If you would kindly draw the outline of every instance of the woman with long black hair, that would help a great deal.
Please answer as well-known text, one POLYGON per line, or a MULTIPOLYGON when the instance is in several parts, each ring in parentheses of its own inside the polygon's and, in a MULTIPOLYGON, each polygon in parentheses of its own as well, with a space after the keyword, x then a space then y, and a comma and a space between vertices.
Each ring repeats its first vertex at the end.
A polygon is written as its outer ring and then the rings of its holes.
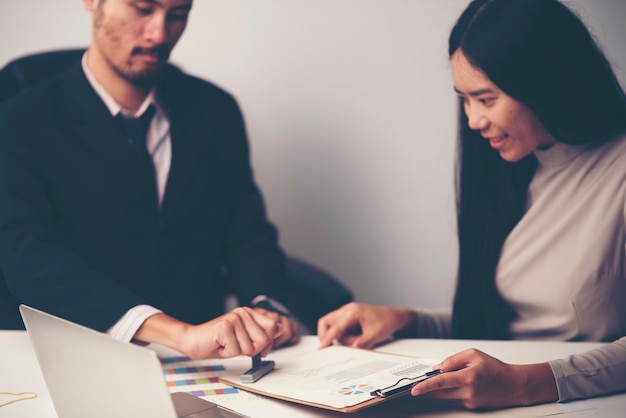
POLYGON ((445 359, 439 366, 445 373, 414 386, 412 395, 427 393, 434 397, 460 400, 467 408, 493 408, 586 398, 626 390, 626 124, 626 97, 608 62, 583 23, 571 10, 556 0, 473 0, 455 24, 449 39, 449 54, 454 88, 460 101, 457 177, 457 220, 459 247, 458 281, 452 312, 396 308, 351 303, 321 318, 317 329, 323 347, 335 340, 358 347, 369 347, 394 335, 398 336, 479 339, 522 339, 606 341, 607 345, 588 352, 539 364, 509 365, 476 350, 467 350, 445 359), (360 333, 350 333, 357 325, 360 333))

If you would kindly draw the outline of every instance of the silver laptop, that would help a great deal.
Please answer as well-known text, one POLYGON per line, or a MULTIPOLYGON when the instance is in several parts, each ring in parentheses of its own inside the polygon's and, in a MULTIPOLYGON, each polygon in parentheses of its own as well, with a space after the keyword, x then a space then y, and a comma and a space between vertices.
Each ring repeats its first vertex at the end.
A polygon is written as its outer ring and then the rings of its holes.
POLYGON ((107 335, 24 305, 20 305, 20 312, 36 354, 45 381, 58 416, 62 418, 119 418, 130 417, 171 418, 227 418, 244 416, 186 393, 169 393, 158 357, 154 351, 131 344, 118 341, 107 335))

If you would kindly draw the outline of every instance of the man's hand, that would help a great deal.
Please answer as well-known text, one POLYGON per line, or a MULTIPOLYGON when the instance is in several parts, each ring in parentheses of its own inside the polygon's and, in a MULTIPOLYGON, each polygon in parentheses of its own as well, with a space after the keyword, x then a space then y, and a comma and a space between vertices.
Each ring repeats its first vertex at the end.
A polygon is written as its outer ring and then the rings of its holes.
POLYGON ((202 359, 211 358, 227 358, 241 355, 252 356, 258 354, 265 356, 269 353, 275 340, 280 340, 283 333, 283 326, 277 317, 264 314, 248 307, 239 307, 219 317, 199 325, 192 325, 184 323, 162 313, 149 317, 139 329, 135 335, 135 339, 146 342, 158 343, 174 349, 192 358, 202 359))
POLYGON ((415 312, 409 309, 380 306, 351 302, 319 319, 317 332, 320 339, 320 347, 330 346, 335 339, 345 345, 360 348, 370 348, 392 336, 398 330, 414 325, 417 317, 415 312))
POLYGON ((299 340, 299 328, 297 322, 292 318, 257 306, 254 310, 275 320, 280 324, 282 331, 276 338, 274 341, 273 346, 278 348, 279 347, 291 345, 297 343, 299 340))

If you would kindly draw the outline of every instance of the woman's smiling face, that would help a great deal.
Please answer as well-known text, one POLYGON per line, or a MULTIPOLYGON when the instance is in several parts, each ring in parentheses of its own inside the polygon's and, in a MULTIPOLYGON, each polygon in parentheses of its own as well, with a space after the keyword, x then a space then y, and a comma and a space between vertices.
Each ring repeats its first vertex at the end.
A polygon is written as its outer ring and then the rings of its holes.
POLYGON ((489 141, 491 146, 498 151, 504 160, 512 162, 518 161, 533 152, 536 148, 549 146, 555 142, 554 138, 546 131, 543 125, 528 107, 504 93, 481 71, 471 64, 459 48, 452 56, 450 61, 454 88, 463 103, 470 129, 479 131, 483 137, 489 141))

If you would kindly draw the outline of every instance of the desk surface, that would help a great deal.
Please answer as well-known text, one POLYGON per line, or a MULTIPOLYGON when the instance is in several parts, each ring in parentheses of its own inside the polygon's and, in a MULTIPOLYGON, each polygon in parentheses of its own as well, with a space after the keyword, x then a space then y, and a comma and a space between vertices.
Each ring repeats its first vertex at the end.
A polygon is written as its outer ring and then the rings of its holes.
MULTIPOLYGON (((340 417, 369 418, 387 416, 408 418, 425 416, 442 418, 475 416, 500 417, 543 417, 548 416, 585 418, 590 417, 623 417, 623 412, 626 408, 626 393, 617 395, 562 404, 550 404, 478 413, 453 408, 449 404, 430 402, 410 397, 405 397, 353 414, 342 414, 259 397, 255 397, 253 401, 243 397, 238 401, 234 394, 224 405, 240 411, 252 417, 340 417)), ((18 418, 22 417, 57 418, 27 334, 23 331, 0 331, 0 392, 37 392, 37 399, 17 402, 0 408, 0 418, 18 418)), ((478 348, 506 362, 515 363, 529 363, 543 361, 585 351, 602 345, 596 343, 533 342, 410 339, 394 341, 378 349, 382 351, 439 359, 470 347, 478 348)), ((318 341, 315 336, 305 336, 299 345, 274 351, 269 357, 279 362, 281 358, 314 350, 318 341)), ((161 355, 173 354, 168 349, 156 346, 152 348, 161 355)), ((15 398, 0 394, 0 405, 15 398)), ((219 403, 217 396, 206 399, 219 403)))

